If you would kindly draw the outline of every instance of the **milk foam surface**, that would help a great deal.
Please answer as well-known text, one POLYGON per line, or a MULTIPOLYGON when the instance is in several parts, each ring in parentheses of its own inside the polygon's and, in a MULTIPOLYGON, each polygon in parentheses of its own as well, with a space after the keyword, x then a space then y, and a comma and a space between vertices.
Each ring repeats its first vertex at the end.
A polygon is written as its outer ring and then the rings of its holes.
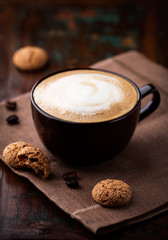
MULTIPOLYGON (((114 75, 92 71, 88 72, 83 70, 78 70, 74 72, 70 70, 69 74, 65 73, 55 75, 48 78, 40 83, 36 88, 34 92, 34 99, 38 106, 43 110, 48 113, 52 115, 66 120, 83 121, 93 121, 94 117, 96 122, 99 114, 101 116, 99 121, 107 111, 107 115, 109 115, 109 111, 111 112, 113 107, 114 109, 118 104, 119 114, 123 114, 121 109, 121 105, 125 106, 126 94, 130 95, 132 90, 132 86, 129 82, 129 89, 131 89, 130 93, 126 93, 125 88, 122 81, 114 75)), ((135 101, 131 104, 131 108, 135 105, 135 101)), ((122 80, 126 82, 128 81, 122 80)))

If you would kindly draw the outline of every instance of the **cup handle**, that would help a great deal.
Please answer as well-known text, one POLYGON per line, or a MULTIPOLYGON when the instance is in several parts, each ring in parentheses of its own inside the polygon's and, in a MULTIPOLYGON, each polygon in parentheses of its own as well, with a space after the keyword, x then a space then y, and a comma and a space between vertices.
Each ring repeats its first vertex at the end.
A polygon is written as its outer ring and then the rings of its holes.
POLYGON ((146 106, 141 109, 140 112, 139 121, 143 120, 145 118, 149 115, 156 110, 159 105, 160 101, 160 95, 158 91, 152 84, 147 84, 149 85, 146 85, 141 88, 140 87, 141 97, 142 99, 150 94, 154 95, 153 96, 152 99, 148 102, 146 106))

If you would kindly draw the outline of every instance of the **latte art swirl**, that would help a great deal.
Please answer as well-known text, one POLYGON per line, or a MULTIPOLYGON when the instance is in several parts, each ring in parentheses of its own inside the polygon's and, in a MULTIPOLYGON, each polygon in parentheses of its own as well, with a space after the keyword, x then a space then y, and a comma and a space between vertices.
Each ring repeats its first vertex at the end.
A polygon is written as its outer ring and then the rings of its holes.
MULTIPOLYGON (((34 97, 35 101, 40 108, 44 111, 56 117, 61 118, 67 120, 84 122, 91 121, 98 121, 95 119, 103 120, 109 117, 109 113, 115 117, 117 117, 121 114, 123 114, 123 110, 128 112, 128 104, 131 109, 135 104, 135 99, 133 103, 129 103, 130 100, 127 100, 127 104, 125 104, 127 97, 130 98, 133 90, 135 91, 134 87, 128 82, 115 76, 105 73, 99 72, 92 70, 90 71, 86 70, 77 70, 75 71, 70 71, 68 75, 67 72, 58 74, 50 77, 40 83, 35 89, 34 93, 34 97)), ((137 95, 136 98, 134 97, 137 102, 137 95)))
MULTIPOLYGON (((105 81, 105 79, 102 80, 102 77, 98 75, 88 76, 87 74, 76 74, 78 75, 68 76, 61 78, 52 84, 51 82, 46 86, 45 91, 41 91, 39 95, 40 98, 45 98, 46 104, 52 108, 59 109, 62 113, 69 111, 75 113, 84 115, 89 114, 96 114, 97 111, 103 111, 101 110, 109 109, 111 104, 122 101, 123 93, 120 88, 115 85, 111 82, 105 81)), ((107 80, 110 77, 106 76, 107 80)), ((117 78, 112 80, 117 81, 117 78)))

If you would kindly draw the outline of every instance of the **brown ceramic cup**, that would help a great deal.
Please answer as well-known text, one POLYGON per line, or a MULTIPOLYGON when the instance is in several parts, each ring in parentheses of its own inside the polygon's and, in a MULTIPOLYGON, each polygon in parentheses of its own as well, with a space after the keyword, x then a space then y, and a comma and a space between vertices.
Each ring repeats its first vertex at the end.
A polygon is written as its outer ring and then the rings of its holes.
MULTIPOLYGON (((111 73, 114 75, 119 76, 130 82, 133 85, 137 92, 137 103, 131 110, 122 116, 115 119, 101 122, 82 123, 69 121, 57 118, 50 115, 43 111, 36 103, 33 96, 34 91, 40 82, 53 75, 58 73, 54 73, 42 79, 33 86, 31 93, 31 103, 33 120, 39 136, 43 143, 49 150, 52 153, 57 157, 62 160, 69 163, 83 165, 97 163, 111 158, 122 151, 128 144, 134 132, 138 122, 142 120, 156 110, 160 102, 160 95, 157 89, 152 84, 148 84, 139 89, 133 81, 117 73, 111 73), (152 97, 145 107, 141 108, 141 103, 142 99, 151 94, 152 97)), ((98 71, 105 71, 101 70, 95 70, 98 71)))

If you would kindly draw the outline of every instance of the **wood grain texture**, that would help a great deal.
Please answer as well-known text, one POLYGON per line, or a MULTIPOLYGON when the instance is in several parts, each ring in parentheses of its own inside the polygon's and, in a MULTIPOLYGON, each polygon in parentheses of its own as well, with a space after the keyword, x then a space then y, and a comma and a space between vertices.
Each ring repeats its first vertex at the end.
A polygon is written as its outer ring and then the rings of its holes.
POLYGON ((110 57, 128 50, 137 49, 152 60, 166 66, 168 61, 167 36, 168 28, 166 18, 166 10, 167 4, 158 4, 161 2, 151 4, 148 0, 144 5, 143 3, 127 4, 121 4, 112 3, 108 5, 104 4, 103 6, 88 4, 83 5, 84 1, 77 5, 70 4, 62 6, 54 1, 42 1, 38 0, 35 4, 31 2, 13 1, 0 1, 0 21, 1 33, 0 44, 4 47, 0 49, 0 58, 3 59, 0 69, 1 70, 0 81, 1 86, 0 91, 0 99, 10 98, 24 92, 29 91, 35 82, 45 75, 62 69, 76 67, 85 67, 90 65, 97 61, 110 57), (19 48, 26 45, 37 45, 45 48, 49 55, 49 63, 47 67, 41 71, 32 73, 26 73, 18 71, 13 65, 11 60, 14 52, 19 48))
MULTIPOLYGON (((86 67, 98 61, 132 49, 137 49, 152 60, 165 66, 168 67, 168 52, 167 41, 168 37, 167 8, 167 1, 149 1, 128 1, 108 1, 77 1, 57 1, 46 0, 32 1, 24 1, 19 0, 7 1, 0 0, 0 58, 1 62, 0 67, 0 101, 29 91, 37 80, 46 75, 62 69, 76 67, 86 67), (49 55, 49 64, 43 70, 28 73, 19 71, 13 66, 11 59, 15 50, 26 45, 37 45, 45 48, 49 55)), ((168 239, 168 213, 164 213, 149 220, 141 223, 136 224, 127 228, 113 233, 101 236, 95 236, 87 230, 78 222, 71 218, 52 203, 28 181, 19 177, 14 174, 0 161, 0 239, 114 239, 118 239, 129 240, 137 238, 147 240, 164 239, 168 239)))

